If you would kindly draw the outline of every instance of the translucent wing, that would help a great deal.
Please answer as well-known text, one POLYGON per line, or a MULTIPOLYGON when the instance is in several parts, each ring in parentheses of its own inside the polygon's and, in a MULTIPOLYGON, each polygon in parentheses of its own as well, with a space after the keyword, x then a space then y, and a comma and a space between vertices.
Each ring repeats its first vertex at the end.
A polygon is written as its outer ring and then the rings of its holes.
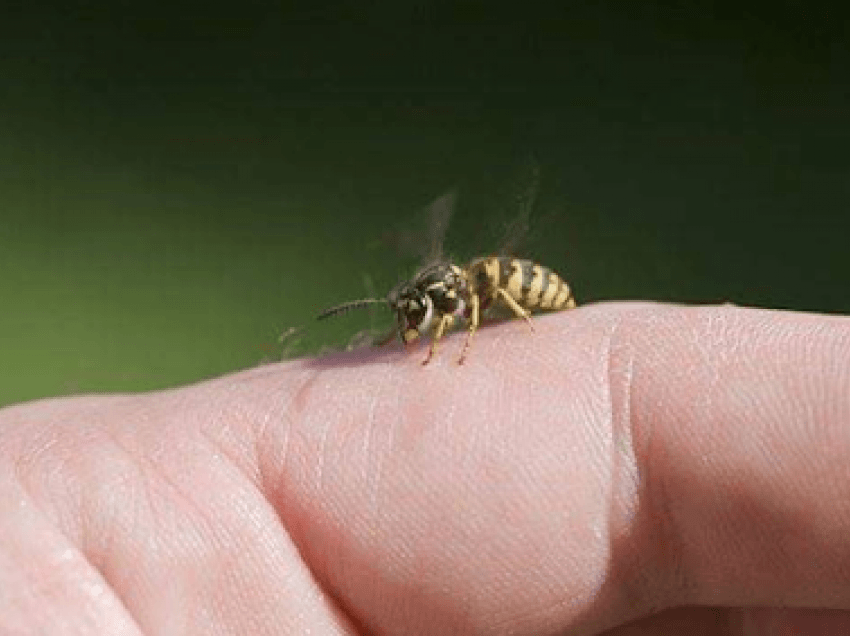
POLYGON ((423 256, 422 266, 426 267, 445 260, 445 255, 443 251, 443 246, 446 234, 454 209, 457 196, 455 190, 451 190, 433 201, 428 209, 429 223, 429 232, 428 251, 423 256))
POLYGON ((488 255, 511 256, 520 255, 530 234, 531 218, 535 208, 540 187, 540 167, 535 158, 531 157, 511 169, 499 174, 490 175, 489 192, 483 192, 477 203, 481 208, 473 226, 471 249, 466 252, 470 255, 488 255))
POLYGON ((446 258, 443 249, 444 239, 453 213, 456 199, 456 191, 452 190, 437 198, 425 208, 408 219, 402 227, 384 232, 377 243, 393 247, 400 256, 416 259, 419 268, 423 269, 446 258))
POLYGON ((540 165, 532 156, 520 169, 512 185, 512 191, 508 205, 517 210, 513 218, 503 225, 503 234, 498 249, 498 255, 517 255, 530 234, 531 216, 537 201, 540 185, 540 165))

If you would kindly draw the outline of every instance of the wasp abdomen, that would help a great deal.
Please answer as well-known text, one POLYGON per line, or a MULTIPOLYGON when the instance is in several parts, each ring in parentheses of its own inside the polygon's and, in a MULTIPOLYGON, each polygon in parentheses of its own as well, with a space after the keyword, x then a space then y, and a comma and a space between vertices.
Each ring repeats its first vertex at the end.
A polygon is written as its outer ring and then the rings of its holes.
POLYGON ((575 301, 570 286, 557 273, 546 267, 529 260, 502 256, 475 259, 467 268, 469 278, 474 288, 485 305, 496 298, 499 288, 505 292, 524 309, 556 311, 575 307, 575 301))

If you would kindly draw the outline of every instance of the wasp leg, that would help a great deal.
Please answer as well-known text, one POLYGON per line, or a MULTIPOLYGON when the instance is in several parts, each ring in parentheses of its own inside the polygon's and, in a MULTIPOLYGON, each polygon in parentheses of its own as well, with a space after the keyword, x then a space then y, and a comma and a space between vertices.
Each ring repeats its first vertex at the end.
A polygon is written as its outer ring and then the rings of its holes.
POLYGON ((446 314, 441 317, 435 329, 431 345, 427 356, 422 363, 424 365, 428 364, 436 352, 438 343, 447 329, 454 323, 454 316, 451 314, 446 314))
POLYGON ((470 306, 469 331, 458 359, 458 364, 463 364, 466 355, 471 343, 473 337, 479 325, 480 317, 480 300, 477 293, 472 293, 469 300, 470 306))
POLYGON ((501 288, 497 288, 496 291, 517 316, 523 318, 529 326, 529 327, 533 332, 534 330, 533 324, 529 312, 521 307, 508 292, 501 288))

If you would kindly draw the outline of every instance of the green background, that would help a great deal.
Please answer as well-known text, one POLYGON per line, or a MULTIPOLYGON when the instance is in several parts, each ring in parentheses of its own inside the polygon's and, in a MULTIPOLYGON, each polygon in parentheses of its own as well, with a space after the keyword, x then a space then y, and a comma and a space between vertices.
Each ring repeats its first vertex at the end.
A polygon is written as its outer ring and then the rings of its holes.
MULTIPOLYGON (((167 387, 280 358, 277 334, 337 302, 370 294, 366 276, 381 294, 412 266, 379 241, 402 227, 420 227, 428 201, 455 186, 461 195, 447 241, 452 252, 467 257, 492 249, 531 159, 540 165, 542 181, 527 254, 566 275, 582 302, 610 299, 716 302, 847 313, 850 99, 846 21, 801 2, 774 3, 762 9, 739 3, 570 3, 544 10, 534 3, 342 2, 318 10, 315 3, 166 4, 92 1, 6 10, 0 28, 0 404, 58 394, 167 387)), ((310 334, 309 349, 364 326, 365 316, 349 316, 310 334)))

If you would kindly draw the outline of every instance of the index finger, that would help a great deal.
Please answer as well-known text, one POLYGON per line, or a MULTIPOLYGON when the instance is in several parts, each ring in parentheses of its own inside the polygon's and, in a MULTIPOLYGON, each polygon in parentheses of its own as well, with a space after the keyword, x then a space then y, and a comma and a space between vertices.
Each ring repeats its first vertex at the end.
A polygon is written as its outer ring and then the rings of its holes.
POLYGON ((385 626, 400 613, 449 634, 510 627, 533 633, 570 626, 597 629, 654 608, 685 603, 774 604, 849 607, 847 564, 850 496, 845 466, 848 449, 850 327, 844 318, 721 307, 690 308, 643 304, 609 304, 536 320, 534 336, 519 322, 481 331, 466 366, 457 367, 452 354, 460 339, 451 339, 430 367, 421 368, 419 355, 363 354, 292 365, 289 423, 271 460, 282 486, 274 495, 295 540, 317 577, 360 613, 367 625, 385 626))

